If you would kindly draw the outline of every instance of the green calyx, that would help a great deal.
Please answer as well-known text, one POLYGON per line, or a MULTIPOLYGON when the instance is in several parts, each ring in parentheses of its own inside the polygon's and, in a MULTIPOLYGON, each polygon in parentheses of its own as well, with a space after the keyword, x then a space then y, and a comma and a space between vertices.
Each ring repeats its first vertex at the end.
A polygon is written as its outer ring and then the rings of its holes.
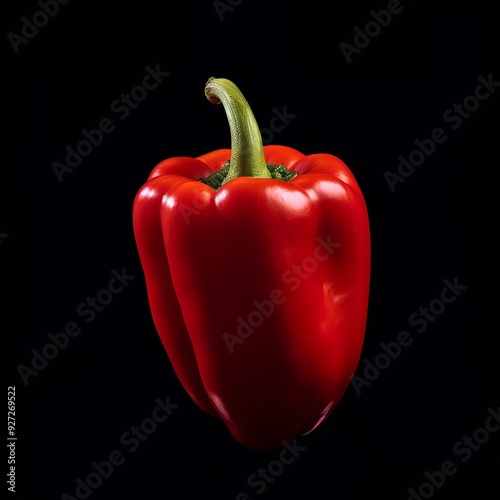
POLYGON ((298 175, 286 169, 283 165, 267 165, 265 160, 261 134, 255 118, 249 104, 235 84, 226 79, 211 77, 205 85, 205 94, 209 101, 215 104, 223 104, 229 122, 231 137, 231 158, 223 168, 201 181, 217 189, 232 179, 239 177, 247 177, 289 180, 298 175))
MULTIPOLYGON (((211 187, 215 190, 217 190, 224 184, 230 170, 230 166, 231 160, 227 160, 223 167, 206 178, 199 178, 199 181, 211 187)), ((277 165, 273 164, 266 164, 266 167, 269 173, 269 177, 273 179, 286 181, 287 182, 297 176, 298 174, 289 170, 282 164, 277 165)))

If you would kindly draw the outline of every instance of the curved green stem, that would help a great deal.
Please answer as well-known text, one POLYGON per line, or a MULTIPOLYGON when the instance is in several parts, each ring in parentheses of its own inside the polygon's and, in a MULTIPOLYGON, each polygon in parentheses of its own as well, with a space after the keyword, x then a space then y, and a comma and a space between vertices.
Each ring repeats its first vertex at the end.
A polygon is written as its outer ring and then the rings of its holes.
POLYGON ((223 184, 234 178, 244 176, 263 178, 271 178, 264 156, 261 134, 250 106, 236 85, 227 79, 211 77, 205 85, 205 94, 209 101, 215 104, 223 104, 229 122, 231 137, 231 155, 229 171, 227 176, 224 180, 223 184))

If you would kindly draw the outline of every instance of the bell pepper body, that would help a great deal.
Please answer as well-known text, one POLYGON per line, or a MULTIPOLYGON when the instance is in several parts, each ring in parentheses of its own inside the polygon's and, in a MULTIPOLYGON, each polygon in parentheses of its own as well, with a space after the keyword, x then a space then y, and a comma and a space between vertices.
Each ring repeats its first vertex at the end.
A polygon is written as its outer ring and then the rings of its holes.
POLYGON ((273 449, 295 436, 309 433, 328 416, 346 390, 359 362, 367 319, 370 267, 370 241, 367 208, 360 189, 352 173, 340 159, 328 154, 305 155, 286 146, 264 146, 266 164, 283 164, 298 175, 288 182, 273 179, 235 178, 216 191, 197 180, 220 169, 230 156, 230 150, 219 150, 196 159, 173 158, 159 164, 136 196, 134 211, 134 228, 146 279, 153 318, 163 343, 179 379, 192 399, 206 412, 219 415, 237 441, 251 449, 273 449))

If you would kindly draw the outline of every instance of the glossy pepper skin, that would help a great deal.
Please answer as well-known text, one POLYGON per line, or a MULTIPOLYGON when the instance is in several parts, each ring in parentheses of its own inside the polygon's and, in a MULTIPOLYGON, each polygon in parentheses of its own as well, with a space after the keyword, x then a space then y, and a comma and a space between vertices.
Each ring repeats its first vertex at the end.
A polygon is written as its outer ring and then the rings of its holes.
POLYGON ((326 419, 346 390, 359 362, 367 320, 370 268, 370 240, 367 208, 360 188, 349 168, 338 158, 329 154, 305 155, 287 146, 259 146, 266 164, 282 164, 297 175, 288 181, 266 177, 236 176, 216 190, 198 180, 220 170, 238 148, 233 138, 232 148, 218 150, 196 158, 180 157, 167 159, 156 166, 136 196, 133 209, 134 232, 144 273, 153 320, 177 376, 192 399, 205 411, 222 419, 235 439, 244 446, 256 450, 279 448, 284 441, 310 432, 326 419))

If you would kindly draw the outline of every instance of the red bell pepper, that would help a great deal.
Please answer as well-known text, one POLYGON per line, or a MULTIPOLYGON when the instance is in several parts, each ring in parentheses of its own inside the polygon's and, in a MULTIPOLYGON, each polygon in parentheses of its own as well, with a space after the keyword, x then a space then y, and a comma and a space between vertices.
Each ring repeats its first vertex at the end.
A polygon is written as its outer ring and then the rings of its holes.
POLYGON ((370 270, 370 242, 368 213, 362 193, 351 171, 340 159, 327 153, 307 156, 290 147, 270 145, 263 147, 260 132, 250 107, 236 86, 228 80, 211 78, 204 89, 210 102, 223 103, 231 128, 231 149, 221 149, 196 158, 176 157, 159 162, 134 198, 133 225, 154 323, 177 376, 188 394, 203 410, 222 419, 235 439, 247 448, 263 450, 279 447, 283 441, 309 433, 325 420, 345 392, 360 360, 367 318, 370 270))

